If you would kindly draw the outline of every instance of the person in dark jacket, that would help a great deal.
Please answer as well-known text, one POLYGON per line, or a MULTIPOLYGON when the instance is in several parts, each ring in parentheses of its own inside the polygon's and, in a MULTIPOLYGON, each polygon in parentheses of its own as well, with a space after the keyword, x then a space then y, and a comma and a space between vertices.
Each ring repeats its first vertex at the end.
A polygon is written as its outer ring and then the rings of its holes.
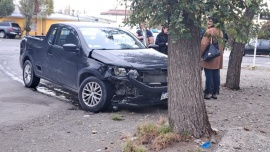
POLYGON ((156 39, 155 44, 159 46, 159 50, 160 52, 166 54, 167 56, 168 52, 168 28, 165 24, 162 28, 162 31, 157 35, 156 39))

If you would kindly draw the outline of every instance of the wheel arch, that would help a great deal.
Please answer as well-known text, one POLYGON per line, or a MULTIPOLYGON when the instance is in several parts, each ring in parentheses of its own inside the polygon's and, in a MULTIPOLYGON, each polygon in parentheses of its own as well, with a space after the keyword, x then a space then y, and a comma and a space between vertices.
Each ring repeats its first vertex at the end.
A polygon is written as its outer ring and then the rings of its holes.
POLYGON ((82 70, 80 73, 79 71, 78 83, 77 81, 78 87, 79 88, 82 82, 87 78, 91 76, 97 77, 98 78, 102 80, 103 80, 103 78, 101 74, 96 71, 87 69, 82 70))
POLYGON ((32 58, 30 56, 26 55, 25 54, 22 58, 21 63, 22 68, 24 64, 28 59, 33 65, 32 58))

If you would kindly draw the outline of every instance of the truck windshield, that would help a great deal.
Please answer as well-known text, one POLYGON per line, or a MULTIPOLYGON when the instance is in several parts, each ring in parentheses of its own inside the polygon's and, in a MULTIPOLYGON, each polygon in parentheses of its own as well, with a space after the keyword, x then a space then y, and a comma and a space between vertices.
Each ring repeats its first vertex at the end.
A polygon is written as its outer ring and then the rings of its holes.
POLYGON ((96 49, 112 50, 117 49, 142 49, 146 47, 133 35, 123 30, 114 28, 80 28, 80 30, 89 48, 96 49))

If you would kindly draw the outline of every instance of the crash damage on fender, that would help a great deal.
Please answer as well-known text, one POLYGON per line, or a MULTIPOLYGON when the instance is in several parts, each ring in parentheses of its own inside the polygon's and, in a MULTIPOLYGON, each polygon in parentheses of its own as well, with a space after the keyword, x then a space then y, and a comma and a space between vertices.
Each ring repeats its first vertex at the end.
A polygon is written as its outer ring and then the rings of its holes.
POLYGON ((115 50, 111 53, 104 51, 94 50, 91 57, 100 61, 104 63, 103 69, 106 69, 106 73, 103 78, 109 81, 113 84, 113 87, 115 95, 113 96, 112 101, 124 104, 130 104, 138 106, 145 105, 153 104, 157 104, 166 102, 167 96, 167 57, 152 49, 147 49, 143 50, 115 50), (109 61, 109 58, 114 59, 109 61))

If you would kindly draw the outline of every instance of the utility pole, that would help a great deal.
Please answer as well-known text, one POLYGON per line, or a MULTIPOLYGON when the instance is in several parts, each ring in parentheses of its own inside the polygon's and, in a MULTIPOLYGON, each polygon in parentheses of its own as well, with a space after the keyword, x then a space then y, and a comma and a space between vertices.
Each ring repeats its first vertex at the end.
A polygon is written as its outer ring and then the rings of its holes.
POLYGON ((35 21, 35 37, 37 34, 37 30, 38 16, 38 0, 35 0, 35 16, 36 14, 35 21))
MULTIPOLYGON (((253 67, 255 67, 256 54, 257 50, 258 36, 258 32, 256 33, 255 44, 254 49, 253 62, 253 67)), ((260 14, 258 14, 257 23, 258 24, 259 24, 260 18, 260 14)))

